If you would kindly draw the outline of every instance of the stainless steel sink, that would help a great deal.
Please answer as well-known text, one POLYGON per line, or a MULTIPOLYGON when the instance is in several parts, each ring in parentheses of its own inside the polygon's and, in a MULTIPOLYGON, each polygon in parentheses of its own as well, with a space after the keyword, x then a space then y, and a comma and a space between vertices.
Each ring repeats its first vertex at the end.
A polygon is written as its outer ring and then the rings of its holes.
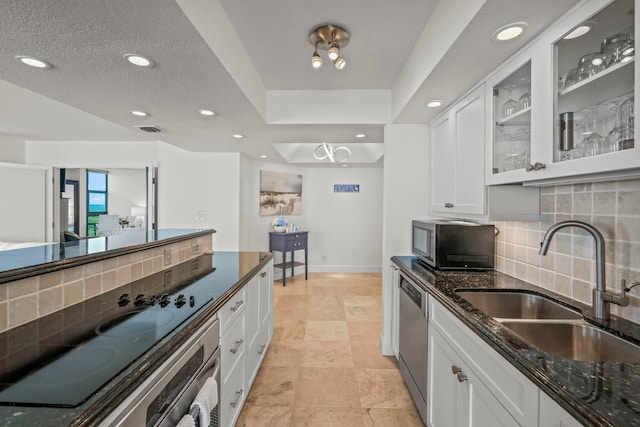
POLYGON ((635 345, 605 331, 581 322, 564 323, 539 321, 529 322, 506 321, 502 323, 529 344, 545 352, 571 360, 591 362, 634 363, 640 363, 640 347, 635 345))
POLYGON ((553 301, 543 296, 534 293, 510 291, 478 290, 459 289, 455 292, 479 310, 492 317, 499 319, 564 319, 569 320, 582 318, 581 313, 553 301))

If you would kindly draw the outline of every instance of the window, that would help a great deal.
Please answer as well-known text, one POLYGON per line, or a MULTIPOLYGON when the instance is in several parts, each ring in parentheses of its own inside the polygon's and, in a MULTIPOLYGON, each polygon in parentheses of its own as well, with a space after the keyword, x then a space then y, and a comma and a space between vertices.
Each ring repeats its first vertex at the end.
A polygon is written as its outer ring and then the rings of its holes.
POLYGON ((87 170, 87 236, 91 237, 97 235, 96 230, 96 225, 100 215, 108 214, 108 176, 106 172, 87 170))

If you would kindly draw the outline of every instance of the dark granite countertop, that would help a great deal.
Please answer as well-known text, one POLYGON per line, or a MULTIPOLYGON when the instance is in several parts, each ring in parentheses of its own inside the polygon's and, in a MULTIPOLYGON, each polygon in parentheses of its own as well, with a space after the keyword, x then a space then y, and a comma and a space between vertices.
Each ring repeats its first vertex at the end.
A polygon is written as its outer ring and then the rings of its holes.
POLYGON ((495 271, 483 272, 444 272, 431 269, 414 257, 408 256, 396 256, 391 259, 403 272, 419 284, 464 323, 562 407, 585 426, 640 426, 640 363, 611 363, 574 361, 547 353, 532 347, 496 320, 476 309, 469 303, 457 295, 454 290, 460 288, 493 288, 527 290, 547 295, 560 302, 571 305, 581 310, 586 321, 640 345, 640 325, 613 316, 606 324, 595 321, 590 307, 534 285, 495 271))
POLYGON ((59 243, 52 243, 4 251, 0 251, 0 283, 17 280, 58 270, 152 248, 214 233, 214 229, 165 229, 145 231, 131 228, 116 235, 83 239, 75 242, 59 243))
POLYGON ((272 259, 272 254, 268 252, 216 252, 212 257, 211 268, 212 272, 190 284, 184 290, 190 295, 194 295, 197 300, 209 301, 184 322, 169 333, 165 337, 112 379, 100 390, 79 406, 74 408, 16 406, 0 406, 0 427, 13 426, 96 426, 143 382, 155 368, 159 367, 165 360, 212 316, 240 289, 272 259))

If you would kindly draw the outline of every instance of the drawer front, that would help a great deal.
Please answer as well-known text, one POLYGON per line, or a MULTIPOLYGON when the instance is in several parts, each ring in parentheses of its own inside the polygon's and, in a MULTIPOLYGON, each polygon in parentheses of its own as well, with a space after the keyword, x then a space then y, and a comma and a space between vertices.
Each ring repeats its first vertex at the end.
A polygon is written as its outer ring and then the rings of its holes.
POLYGON ((221 386, 220 409, 221 426, 233 426, 236 421, 248 393, 248 388, 245 387, 245 369, 244 364, 238 366, 233 370, 228 383, 221 386))
POLYGON ((244 361, 245 351, 247 346, 245 330, 245 318, 244 313, 237 317, 227 330, 223 334, 221 341, 221 380, 223 385, 230 381, 231 375, 235 370, 237 365, 244 361))
POLYGON ((270 337, 270 330, 267 324, 263 324, 256 339, 251 347, 248 349, 246 357, 246 366, 248 385, 247 389, 249 389, 255 377, 266 354, 269 345, 270 337))
POLYGON ((285 246, 286 250, 288 251, 302 249, 306 248, 307 242, 307 238, 306 234, 295 234, 286 237, 285 246))
POLYGON ((434 298, 429 298, 429 327, 435 327, 447 340, 454 350, 464 357, 465 361, 475 373, 479 379, 502 404, 521 426, 532 426, 537 425, 537 408, 530 402, 537 402, 538 396, 538 388, 479 337, 467 327, 448 310, 438 303, 434 298))
POLYGON ((220 326, 221 334, 224 334, 229 324, 234 321, 234 319, 244 312, 247 300, 246 291, 246 286, 245 286, 240 290, 220 309, 218 313, 220 321, 220 326))

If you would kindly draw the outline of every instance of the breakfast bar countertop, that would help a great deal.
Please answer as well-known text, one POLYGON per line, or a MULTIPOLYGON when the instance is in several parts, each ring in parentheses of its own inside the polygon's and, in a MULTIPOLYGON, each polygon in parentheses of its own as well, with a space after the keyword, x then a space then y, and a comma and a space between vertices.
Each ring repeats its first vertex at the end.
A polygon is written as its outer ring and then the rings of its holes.
POLYGON ((640 325, 614 316, 605 324, 593 320, 591 307, 545 289, 496 271, 477 272, 463 271, 439 271, 429 268, 414 256, 394 256, 391 260, 399 267, 400 271, 415 281, 514 366, 582 424, 588 426, 640 426, 640 363, 615 363, 575 361, 550 354, 531 346, 493 318, 481 312, 454 291, 460 288, 512 289, 532 291, 549 296, 553 299, 580 309, 588 322, 603 328, 608 332, 621 336, 636 344, 640 344, 640 325))

